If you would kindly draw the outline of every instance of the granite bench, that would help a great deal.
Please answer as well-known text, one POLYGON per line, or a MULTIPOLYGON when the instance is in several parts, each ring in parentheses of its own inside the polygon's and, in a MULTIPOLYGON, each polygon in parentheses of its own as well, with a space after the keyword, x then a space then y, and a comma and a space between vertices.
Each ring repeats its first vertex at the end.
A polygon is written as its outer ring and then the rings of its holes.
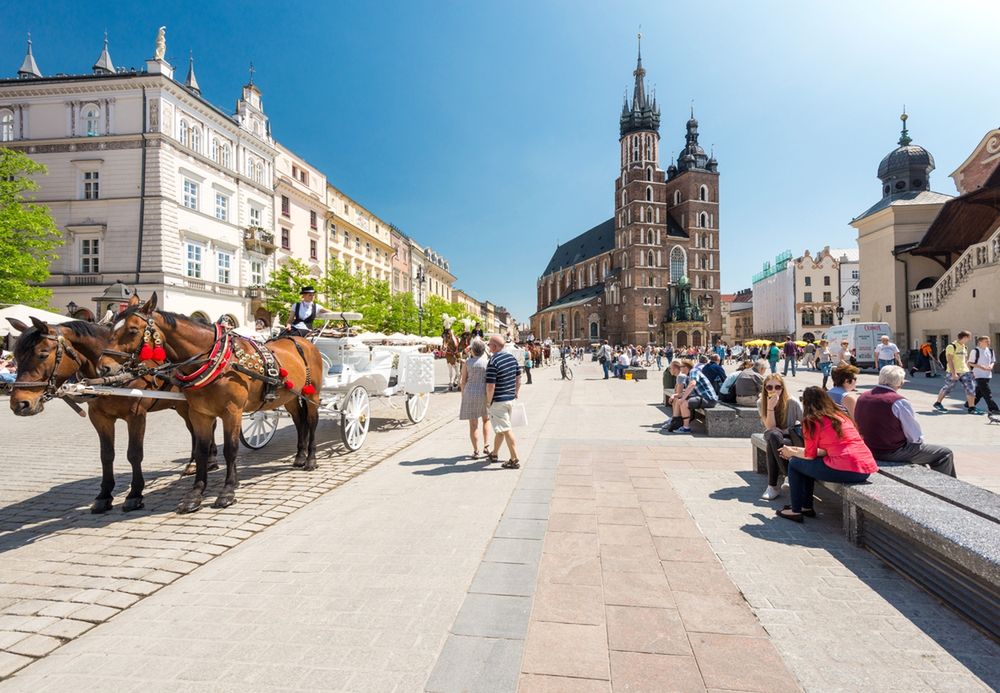
MULTIPOLYGON (((817 481, 817 486, 841 499, 844 532, 850 541, 871 551, 969 619, 995 638, 1000 636, 1000 496, 962 481, 916 465, 880 462, 880 471, 865 484, 849 485, 817 481)), ((762 435, 751 435, 754 471, 766 473, 766 446, 762 435)))
POLYGON ((696 409, 692 411, 692 430, 696 433, 701 433, 710 437, 744 438, 763 431, 763 426, 757 409, 718 402, 716 406, 708 409, 696 409))
POLYGON ((634 380, 646 380, 648 376, 647 369, 634 367, 630 367, 625 369, 625 373, 631 373, 634 380))

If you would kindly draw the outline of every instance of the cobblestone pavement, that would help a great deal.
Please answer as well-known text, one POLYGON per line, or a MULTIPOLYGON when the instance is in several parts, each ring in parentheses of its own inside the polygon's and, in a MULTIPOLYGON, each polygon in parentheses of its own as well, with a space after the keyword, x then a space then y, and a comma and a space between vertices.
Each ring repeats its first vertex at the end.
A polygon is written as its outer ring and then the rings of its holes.
POLYGON ((178 477, 190 450, 190 439, 181 419, 173 412, 154 413, 147 428, 145 451, 145 509, 125 515, 119 510, 130 480, 125 453, 127 435, 121 422, 117 431, 117 506, 105 515, 90 515, 89 506, 100 487, 97 437, 89 423, 58 402, 51 402, 42 414, 29 418, 14 417, 3 399, 0 419, 5 435, 4 463, 0 469, 0 679, 49 653, 238 544, 453 419, 457 394, 434 394, 426 419, 416 427, 407 421, 403 409, 391 410, 383 400, 373 400, 372 430, 364 448, 350 455, 340 443, 339 423, 329 419, 319 422, 319 468, 310 474, 290 467, 296 444, 293 426, 287 418, 270 444, 260 451, 241 449, 238 503, 223 510, 210 507, 221 484, 224 471, 211 472, 204 506, 195 514, 179 516, 173 511, 182 494, 189 489, 193 479, 178 477))

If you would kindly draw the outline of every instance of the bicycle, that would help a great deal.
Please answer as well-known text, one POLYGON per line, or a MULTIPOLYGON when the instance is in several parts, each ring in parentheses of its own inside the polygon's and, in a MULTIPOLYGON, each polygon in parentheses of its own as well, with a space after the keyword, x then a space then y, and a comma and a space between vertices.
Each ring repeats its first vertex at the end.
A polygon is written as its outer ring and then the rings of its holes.
POLYGON ((573 380, 573 373, 570 367, 568 366, 566 358, 564 352, 561 357, 560 371, 562 379, 567 380, 573 380))

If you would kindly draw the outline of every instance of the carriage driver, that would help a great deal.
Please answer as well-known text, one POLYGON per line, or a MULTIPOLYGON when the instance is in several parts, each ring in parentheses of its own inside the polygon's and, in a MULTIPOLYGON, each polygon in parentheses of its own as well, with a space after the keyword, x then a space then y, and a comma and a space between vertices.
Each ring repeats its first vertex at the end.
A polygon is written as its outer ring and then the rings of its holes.
POLYGON ((316 292, 314 287, 307 285, 300 290, 300 301, 293 304, 289 316, 286 328, 288 334, 306 337, 312 329, 313 323, 319 310, 325 310, 324 307, 314 301, 316 292))

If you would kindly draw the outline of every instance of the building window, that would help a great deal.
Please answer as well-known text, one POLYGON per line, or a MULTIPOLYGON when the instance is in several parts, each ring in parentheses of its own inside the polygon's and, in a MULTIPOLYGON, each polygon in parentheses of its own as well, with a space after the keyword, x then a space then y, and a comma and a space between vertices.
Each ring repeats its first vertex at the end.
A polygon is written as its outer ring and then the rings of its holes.
POLYGON ((812 292, 804 292, 803 299, 804 302, 808 303, 812 302, 812 292))
POLYGON ((230 253, 221 251, 217 253, 217 266, 218 272, 217 279, 218 283, 225 284, 231 284, 231 278, 232 256, 230 253))
POLYGON ((290 199, 286 196, 281 196, 281 212, 282 216, 286 217, 290 217, 290 199))
POLYGON ((655 257, 653 251, 649 251, 647 259, 647 265, 651 266, 655 266, 656 265, 655 261, 655 257))
POLYGON ((190 134, 190 148, 197 153, 201 153, 200 147, 200 143, 201 135, 200 130, 196 127, 192 127, 190 134))
POLYGON ((851 278, 855 280, 859 279, 859 270, 852 270, 851 273, 851 278))
POLYGON ((181 145, 185 146, 185 147, 189 145, 189 126, 186 120, 182 118, 179 122, 179 141, 181 145))
POLYGON ((97 200, 100 196, 100 190, 99 171, 85 171, 82 173, 83 187, 83 199, 88 200, 97 200))
POLYGON ((183 205, 186 207, 194 210, 198 210, 198 202, 199 184, 189 179, 184 179, 183 188, 183 205))
POLYGON ((99 257, 100 243, 100 239, 82 239, 80 248, 81 266, 81 272, 87 274, 100 272, 100 262, 99 257))
POLYGON ((824 292, 823 295, 823 301, 826 302, 830 302, 832 301, 832 297, 831 292, 824 292))
POLYGON ((824 278, 824 286, 830 286, 830 277, 829 275, 825 275, 824 278))
POLYGON ((678 282, 686 273, 686 258, 683 249, 676 245, 671 251, 670 256, 670 281, 674 283, 678 282))
POLYGON ((12 141, 14 138, 14 117, 12 111, 0 111, 0 141, 12 141))
POLYGON ((250 261, 250 284, 254 286, 260 286, 265 283, 264 268, 264 264, 262 260, 255 259, 250 261))
POLYGON ((310 259, 317 260, 317 241, 314 239, 310 239, 310 259))
POLYGON ((249 225, 253 227, 262 227, 262 210, 259 208, 251 206, 249 209, 249 225))
POLYGON ((228 221, 228 206, 229 200, 228 196, 220 193, 216 193, 215 198, 215 215, 217 219, 224 221, 228 221))
POLYGON ((213 137, 211 142, 210 151, 210 155, 212 159, 218 163, 220 162, 220 144, 217 138, 213 137))
POLYGON ((811 286, 811 277, 807 276, 805 277, 804 278, 804 285, 807 286, 811 286))
POLYGON ((651 187, 647 187, 646 192, 646 201, 652 201, 653 199, 653 192, 651 187))
POLYGON ((86 136, 90 137, 99 135, 98 131, 100 118, 99 110, 94 106, 85 106, 82 117, 86 136))
POLYGON ((223 167, 228 168, 232 168, 232 163, 231 150, 229 144, 224 144, 221 148, 221 154, 220 163, 223 167))
POLYGON ((815 319, 814 312, 806 310, 802 312, 801 318, 801 322, 803 326, 811 326, 815 324, 815 319))
POLYGON ((709 224, 708 223, 708 215, 704 213, 701 213, 698 218, 698 224, 700 227, 707 228, 709 224))
POLYGON ((200 279, 202 274, 203 246, 190 242, 186 244, 186 276, 193 278, 200 279))
POLYGON ((702 185, 699 190, 699 199, 702 201, 708 201, 708 189, 706 185, 702 185))
POLYGON ((851 308, 850 312, 853 313, 858 313, 859 311, 859 301, 857 300, 852 300, 851 304, 851 308))
POLYGON ((674 192, 673 199, 674 204, 676 205, 680 204, 681 200, 681 195, 679 190, 675 190, 674 192))
POLYGON ((281 245, 282 249, 286 250, 290 249, 290 230, 286 228, 281 228, 281 245))
POLYGON ((648 311, 648 325, 651 326, 655 326, 655 321, 654 314, 651 310, 649 313, 648 311))
POLYGON ((310 226, 313 230, 318 228, 318 216, 316 210, 310 210, 310 226))

